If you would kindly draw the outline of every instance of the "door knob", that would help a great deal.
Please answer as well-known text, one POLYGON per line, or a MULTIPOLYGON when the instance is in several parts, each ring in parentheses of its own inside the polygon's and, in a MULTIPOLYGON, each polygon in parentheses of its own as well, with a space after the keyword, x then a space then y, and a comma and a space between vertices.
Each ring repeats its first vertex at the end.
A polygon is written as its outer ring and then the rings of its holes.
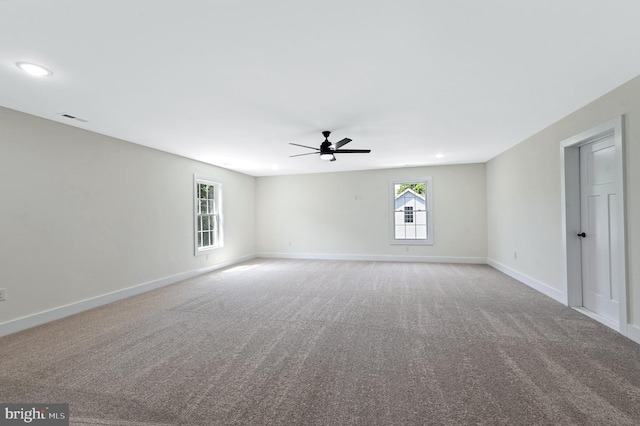
POLYGON ((584 232, 580 233, 578 233, 577 236, 584 238, 586 237, 586 233, 584 232))

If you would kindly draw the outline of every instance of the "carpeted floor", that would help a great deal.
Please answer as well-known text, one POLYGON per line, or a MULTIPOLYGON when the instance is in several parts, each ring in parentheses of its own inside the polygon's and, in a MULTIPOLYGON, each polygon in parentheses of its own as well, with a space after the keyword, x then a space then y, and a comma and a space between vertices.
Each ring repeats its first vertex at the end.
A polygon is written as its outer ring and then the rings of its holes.
POLYGON ((86 425, 426 425, 636 425, 640 424, 640 346, 588 318, 483 265, 254 259, 248 262, 0 339, 0 402, 70 402, 71 424, 86 425))

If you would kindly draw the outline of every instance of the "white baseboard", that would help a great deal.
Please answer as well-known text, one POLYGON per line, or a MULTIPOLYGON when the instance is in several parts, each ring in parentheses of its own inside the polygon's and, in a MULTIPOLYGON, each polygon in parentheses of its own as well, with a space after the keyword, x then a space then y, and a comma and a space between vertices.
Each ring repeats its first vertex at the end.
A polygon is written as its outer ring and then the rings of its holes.
POLYGON ((571 307, 576 311, 604 325, 608 327, 617 332, 620 332, 619 324, 614 322, 583 307, 571 307))
POLYGON ((640 344, 640 327, 632 324, 627 324, 626 331, 627 331, 626 336, 627 337, 637 343, 640 344))
POLYGON ((621 324, 615 323, 595 313, 588 310, 583 307, 573 307, 573 309, 606 326, 628 338, 636 343, 640 344, 640 327, 632 324, 621 324))
POLYGON ((449 257, 427 256, 407 256, 385 255, 367 255, 345 254, 328 254, 306 253, 286 253, 260 252, 257 256, 263 258, 301 259, 318 260, 343 260, 366 261, 413 262, 448 263, 486 264, 486 258, 464 257, 449 257))
MULTIPOLYGON (((492 259, 488 259, 487 264, 532 288, 565 305, 569 306, 567 295, 560 291, 534 279, 518 272, 492 259)), ((586 316, 607 326, 640 345, 640 327, 632 324, 626 324, 626 326, 621 327, 617 324, 610 321, 581 307, 571 307, 575 310, 586 316)))
POLYGON ((208 267, 182 273, 138 285, 103 295, 70 304, 21 318, 0 324, 0 337, 8 335, 69 316, 120 300, 156 289, 223 268, 250 260, 256 258, 255 254, 228 261, 219 263, 208 267))
POLYGON ((567 306, 567 297, 563 292, 519 272, 491 259, 487 259, 487 264, 513 278, 553 299, 567 306))

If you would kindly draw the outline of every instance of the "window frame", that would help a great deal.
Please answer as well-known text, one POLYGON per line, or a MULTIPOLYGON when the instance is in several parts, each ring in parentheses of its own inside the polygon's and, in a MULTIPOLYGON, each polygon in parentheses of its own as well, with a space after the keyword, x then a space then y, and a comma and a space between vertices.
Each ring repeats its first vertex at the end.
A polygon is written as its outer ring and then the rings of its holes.
POLYGON ((209 253, 224 246, 224 241, 223 199, 222 183, 220 179, 208 176, 194 174, 193 187, 193 220, 194 255, 199 256, 209 253), (217 212, 213 215, 216 228, 214 234, 217 235, 217 241, 211 245, 200 247, 198 243, 198 237, 199 231, 198 227, 199 219, 202 216, 199 210, 200 203, 199 190, 199 184, 211 185, 214 189, 214 211, 217 212))
MULTIPOLYGON (((390 181, 389 186, 389 220, 390 244, 395 245, 434 245, 433 214, 433 202, 432 179, 429 175, 429 177, 402 179, 395 179, 390 181), (427 234, 427 239, 404 239, 395 237, 395 202, 396 198, 395 189, 395 185, 410 184, 416 184, 422 182, 425 186, 425 202, 427 234)), ((403 214, 403 218, 406 218, 406 210, 403 214)), ((415 224, 415 209, 413 213, 415 224)))

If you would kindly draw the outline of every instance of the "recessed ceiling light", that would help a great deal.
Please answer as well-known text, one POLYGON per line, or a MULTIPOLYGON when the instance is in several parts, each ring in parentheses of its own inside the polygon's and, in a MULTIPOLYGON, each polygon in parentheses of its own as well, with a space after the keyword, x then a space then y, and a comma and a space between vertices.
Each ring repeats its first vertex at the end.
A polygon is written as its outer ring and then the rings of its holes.
POLYGON ((39 65, 23 62, 17 62, 16 65, 21 69, 31 75, 40 77, 45 76, 49 76, 53 74, 51 71, 39 65))
POLYGON ((445 154, 441 153, 439 153, 434 156, 439 159, 446 157, 445 156, 445 154))

